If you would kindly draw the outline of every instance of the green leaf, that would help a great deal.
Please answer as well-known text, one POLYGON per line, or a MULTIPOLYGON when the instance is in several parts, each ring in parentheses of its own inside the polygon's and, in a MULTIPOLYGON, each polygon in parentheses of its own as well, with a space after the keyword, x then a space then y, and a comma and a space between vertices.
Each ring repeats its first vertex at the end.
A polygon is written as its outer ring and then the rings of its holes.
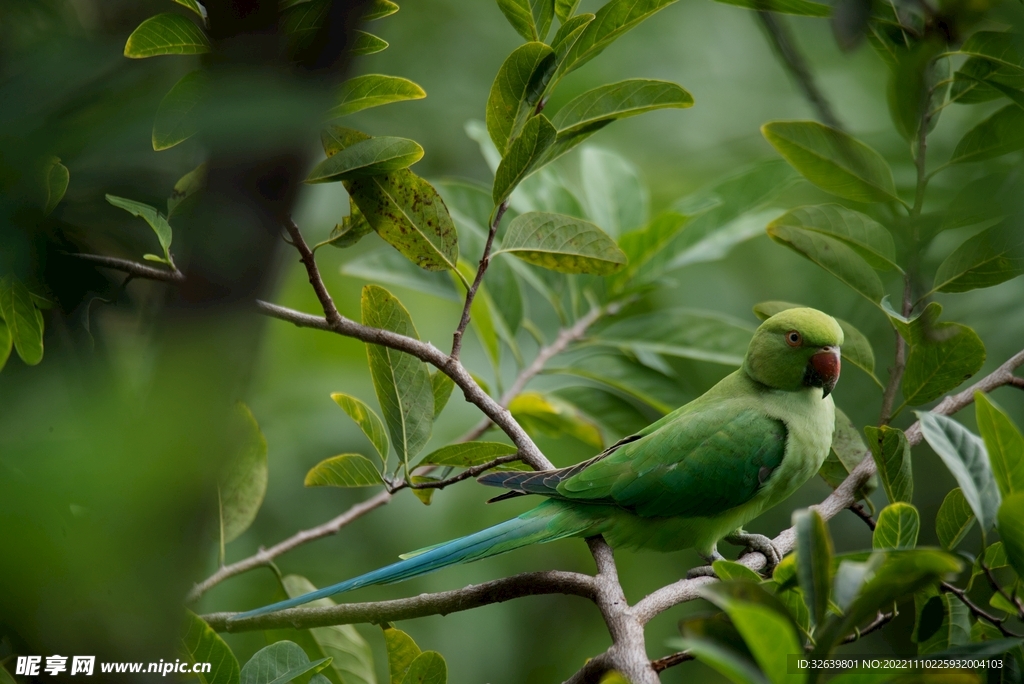
POLYGON ((22 361, 29 366, 37 365, 43 358, 43 320, 34 303, 30 291, 15 275, 9 275, 0 280, 0 315, 6 325, 7 335, 12 339, 4 345, 0 339, 0 353, 6 361, 12 343, 22 361))
POLYGON ((529 120, 523 129, 522 134, 513 140, 497 168, 492 193, 495 206, 506 200, 519 183, 548 161, 545 154, 555 140, 556 133, 548 118, 541 114, 529 120))
POLYGON ((641 178, 638 170, 629 161, 614 153, 597 148, 586 147, 580 155, 580 178, 589 217, 612 237, 647 223, 648 218, 649 193, 641 178))
MULTIPOLYGON (((353 246, 374 230, 359 210, 358 206, 354 203, 350 203, 350 212, 348 216, 343 217, 342 221, 333 228, 327 240, 321 243, 317 247, 326 244, 336 248, 343 249, 353 246)), ((408 264, 408 260, 400 259, 403 263, 408 264)), ((420 269, 414 269, 421 272, 420 269)))
MULTIPOLYGON (((312 628, 307 631, 313 643, 303 642, 308 648, 312 648, 315 657, 332 657, 331 666, 322 671, 322 675, 327 675, 327 680, 336 684, 376 684, 377 680, 373 664, 372 652, 369 645, 352 624, 312 628)), ((297 575, 288 575, 280 579, 288 598, 294 598, 317 590, 317 587, 304 577, 297 575)), ((308 603, 309 607, 328 607, 336 605, 331 599, 325 598, 308 603)))
POLYGON ((758 11, 767 11, 784 14, 818 17, 827 17, 831 15, 831 6, 807 0, 715 0, 722 3, 758 11))
POLYGON ((843 618, 826 623, 826 627, 820 634, 816 634, 817 643, 814 655, 829 653, 833 645, 855 627, 874 617, 879 610, 887 609, 896 601, 903 599, 924 588, 936 584, 942 579, 961 570, 961 562, 951 554, 931 549, 915 549, 898 551, 878 552, 883 559, 878 568, 864 583, 844 614, 843 618))
POLYGON ((793 522, 797 537, 796 547, 797 573, 810 615, 812 624, 820 624, 824 618, 828 607, 830 589, 832 581, 832 542, 825 523, 816 510, 804 509, 794 513, 793 522))
POLYGON ((399 6, 390 0, 370 0, 368 8, 361 18, 365 21, 372 21, 392 15, 399 11, 399 6))
POLYGON ((670 309, 630 317, 615 323, 598 333, 596 337, 603 342, 619 345, 629 345, 653 352, 734 366, 741 365, 754 330, 744 322, 715 312, 685 309, 670 309))
POLYGON ((604 275, 616 272, 624 266, 626 257, 610 237, 594 224, 569 216, 537 212, 531 212, 516 217, 509 226, 500 249, 493 254, 509 253, 523 260, 541 267, 563 273, 584 273, 604 275))
POLYGON ((994 478, 982 440, 955 421, 945 416, 929 412, 916 412, 924 439, 940 457, 957 481, 964 496, 978 519, 984 534, 994 525, 1001 496, 994 478))
POLYGON ((1024 148, 1024 109, 1014 104, 1004 107, 968 131, 958 143, 948 164, 970 163, 995 158, 1024 148))
POLYGON ((1008 67, 1017 71, 1024 71, 1024 42, 1021 35, 1006 32, 984 31, 977 31, 968 38, 960 48, 959 53, 982 58, 989 62, 1008 67))
POLYGON ((699 639, 690 637, 679 640, 678 646, 694 655, 698 660, 716 671, 735 684, 767 684, 767 680, 754 663, 750 662, 747 658, 737 657, 735 652, 710 639, 699 639))
POLYGON ((933 291, 950 292, 963 292, 975 289, 990 287, 1024 274, 1024 234, 1018 226, 1006 222, 987 229, 965 241, 942 262, 936 271, 933 291))
MULTIPOLYGON (((859 431, 843 411, 836 407, 835 428, 830 453, 819 470, 819 474, 833 489, 839 486, 870 452, 860 435, 859 431)), ((866 499, 878 485, 878 476, 873 476, 857 490, 857 497, 866 499)))
POLYGON ((752 582, 760 584, 762 579, 758 574, 749 568, 737 562, 726 560, 716 560, 712 564, 715 574, 721 581, 731 581, 731 580, 752 582))
MULTIPOLYGON (((529 118, 535 114, 537 105, 555 68, 555 55, 550 47, 540 42, 529 42, 514 50, 501 66, 491 87, 486 106, 486 126, 491 139, 499 152, 503 154, 508 151, 511 142, 521 134, 529 118)), ((513 0, 505 0, 511 5, 519 5, 513 0)))
POLYGON ((267 443, 251 411, 245 404, 239 403, 230 426, 232 430, 230 442, 236 450, 229 457, 218 488, 220 503, 221 529, 223 543, 229 543, 238 537, 251 526, 265 497, 268 480, 267 443))
POLYGON ((623 34, 658 11, 676 1, 674 0, 610 0, 597 11, 594 20, 590 22, 567 52, 558 69, 559 75, 564 75, 578 68, 598 55, 623 34))
POLYGON ((939 42, 924 41, 908 49, 900 48, 894 52, 895 59, 890 70, 890 78, 887 85, 887 98, 891 117, 899 134, 913 146, 917 145, 918 133, 922 120, 927 122, 927 132, 931 131, 937 123, 950 84, 948 60, 941 57, 936 58, 941 50, 939 42))
MULTIPOLYGON (((2 370, 8 359, 13 346, 13 338, 10 330, 6 323, 2 317, 2 308, 0 308, 0 370, 2 370)), ((0 280, 0 297, 3 297, 3 284, 0 280)))
POLYGON ((883 158, 875 150, 845 133, 816 122, 808 121, 779 121, 763 125, 761 129, 764 136, 787 161, 809 181, 826 191, 849 200, 864 202, 879 202, 898 201, 891 170, 883 158))
POLYGON ((820 266, 860 294, 874 303, 878 303, 885 294, 884 288, 880 279, 871 266, 860 254, 845 243, 819 232, 806 230, 781 223, 777 220, 768 225, 767 232, 772 240, 789 248, 820 266))
POLYGON ((402 684, 447 684, 447 668, 444 658, 437 651, 426 651, 417 656, 411 663, 402 684))
POLYGON ((202 19, 203 19, 204 23, 207 21, 207 13, 205 7, 197 0, 173 0, 178 4, 184 6, 192 11, 202 19))
POLYGON ((617 393, 596 387, 577 385, 562 388, 553 392, 555 396, 568 402, 602 426, 612 436, 606 441, 613 442, 620 438, 634 434, 651 423, 652 418, 632 401, 621 396, 617 393))
POLYGON ((434 419, 436 420, 448 402, 455 385, 453 380, 445 374, 439 371, 436 371, 431 374, 431 380, 432 392, 434 400, 434 419))
POLYGON ((887 229, 866 215, 836 204, 801 207, 791 210, 774 221, 771 225, 783 225, 821 233, 844 243, 856 252, 875 269, 886 270, 893 268, 901 270, 896 263, 895 246, 891 235, 887 229))
POLYGON ((709 585, 701 588, 701 595, 706 598, 715 602, 725 610, 763 672, 773 684, 786 684, 791 678, 787 673, 787 654, 800 652, 800 642, 792 621, 778 611, 764 604, 732 598, 723 598, 722 585, 709 585))
POLYGON ((204 32, 192 22, 178 14, 165 13, 151 17, 140 24, 129 37, 124 48, 124 56, 130 58, 145 58, 162 55, 185 55, 206 53, 210 51, 210 43, 204 32))
MULTIPOLYGON (((556 33, 550 43, 556 55, 556 63, 560 65, 569 51, 589 24, 595 19, 595 14, 583 13, 565 20, 556 33)), ((556 12, 559 3, 566 0, 556 0, 556 12)), ((568 0, 578 5, 579 0, 568 0)))
POLYGON ((343 488, 373 486, 383 484, 380 474, 370 460, 360 454, 340 454, 324 460, 315 466, 306 474, 304 485, 308 487, 317 486, 331 486, 343 488))
POLYGON ((1015 492, 1005 498, 998 511, 998 528, 1008 560, 1019 576, 1024 576, 1024 492, 1015 492))
MULTIPOLYGON (((391 441, 401 462, 405 464, 420 451, 429 439, 432 429, 434 408, 432 386, 426 364, 412 356, 389 348, 371 344, 367 346, 371 374, 378 400, 391 436, 391 441)), ((362 320, 364 325, 388 330, 415 339, 419 338, 408 312, 397 299, 386 290, 373 285, 363 287, 362 300, 362 320)))
POLYGON ((518 450, 515 446, 496 442, 464 442, 443 447, 430 453, 421 460, 419 465, 433 465, 463 467, 469 467, 483 464, 502 456, 515 454, 518 450))
POLYGON ((943 652, 952 647, 969 643, 971 630, 970 613, 966 605, 950 593, 935 594, 923 602, 915 596, 915 602, 921 604, 917 617, 917 627, 918 655, 925 655, 943 652))
POLYGON ((414 661, 421 655, 421 651, 412 638, 402 631, 388 624, 382 626, 387 650, 391 684, 403 684, 405 677, 414 661))
POLYGON ((354 30, 350 52, 355 55, 368 55, 377 53, 382 51, 389 46, 388 42, 370 33, 358 30, 354 30))
POLYGON ((872 544, 873 549, 911 549, 916 546, 920 527, 920 517, 916 508, 911 503, 897 502, 885 507, 879 515, 876 527, 873 533, 872 544))
POLYGON ((953 550, 964 538, 976 521, 976 517, 959 486, 950 491, 945 497, 937 513, 935 522, 936 532, 941 546, 947 550, 953 550))
POLYGON ((45 199, 43 205, 43 215, 49 215, 65 195, 69 182, 69 171, 60 161, 58 157, 51 157, 43 169, 43 183, 45 191, 45 199))
POLYGON ((331 397, 359 427, 374 447, 381 459, 382 463, 386 461, 389 451, 389 440, 383 422, 374 410, 365 403, 357 398, 343 393, 332 393, 331 397))
POLYGON ((1014 493, 1024 491, 1024 437, 1008 416, 989 396, 982 392, 975 392, 976 421, 987 451, 993 475, 1001 493, 1004 497, 1014 493))
POLYGON ((914 485, 912 473, 912 462, 910 446, 903 431, 889 426, 876 427, 866 426, 865 432, 879 476, 888 499, 892 503, 903 502, 910 503, 913 497, 914 485))
POLYGON ((579 4, 580 0, 555 0, 554 5, 554 12, 560 22, 565 23, 571 18, 572 18, 579 4))
POLYGON ((109 203, 128 212, 134 216, 143 218, 149 225, 156 235, 163 252, 163 257, 168 265, 174 266, 169 249, 172 242, 172 229, 165 217, 160 214, 154 207, 135 201, 107 194, 106 199, 109 203))
POLYGON ((656 279, 667 266, 667 262, 664 258, 668 247, 688 222, 688 217, 670 210, 659 215, 644 227, 622 234, 619 239, 619 246, 626 255, 628 260, 626 267, 615 276, 616 290, 624 290, 636 279, 642 282, 656 279))
POLYGON ((426 97, 426 92, 418 85, 410 80, 394 76, 375 74, 366 74, 346 80, 338 90, 337 105, 328 112, 330 118, 345 116, 366 109, 396 102, 421 99, 426 97))
POLYGON ((513 399, 508 406, 509 410, 528 432, 545 434, 553 437, 570 436, 597 449, 603 449, 603 439, 599 430, 595 425, 586 419, 572 406, 556 397, 535 392, 524 392, 513 399))
POLYGON ((397 137, 381 136, 355 143, 329 157, 315 167, 306 179, 306 183, 318 183, 346 181, 373 176, 377 176, 404 169, 420 160, 423 155, 423 148, 415 141, 397 137))
POLYGON ((569 375, 601 384, 630 399, 650 407, 661 415, 667 414, 685 402, 688 395, 680 389, 678 380, 630 358, 627 354, 636 354, 637 348, 622 344, 625 353, 602 353, 575 360, 569 366, 546 368, 545 373, 569 375))
POLYGON ((294 642, 285 640, 274 643, 258 651, 241 669, 240 678, 241 684, 285 684, 305 674, 319 672, 330 665, 332 659, 328 657, 311 662, 303 649, 294 642))
POLYGON ((631 79, 598 87, 581 94, 562 107, 551 120, 558 132, 559 136, 574 135, 586 129, 598 129, 616 120, 663 108, 687 108, 693 105, 692 95, 674 82, 648 79, 631 79))
POLYGON ((984 345, 972 329, 961 324, 949 322, 937 322, 943 308, 936 302, 931 302, 920 315, 908 320, 893 311, 885 299, 881 304, 893 324, 911 347, 902 386, 905 402, 909 405, 919 405, 929 402, 951 390, 981 369, 986 355, 984 345))
MULTIPOLYGON (((836 318, 844 334, 844 342, 841 348, 842 359, 865 371, 880 387, 881 383, 874 374, 875 360, 873 349, 868 338, 849 322, 836 318)), ((767 301, 756 304, 753 308, 754 312, 762 321, 782 311, 803 306, 804 305, 781 301, 767 301)))
POLYGON ((398 286, 453 302, 461 302, 461 297, 448 273, 428 271, 423 270, 393 249, 388 248, 376 250, 344 264, 341 270, 342 274, 356 279, 398 286))
POLYGON ((554 16, 554 0, 497 0, 498 7, 515 30, 527 41, 544 41, 548 32, 554 16))
POLYGON ((1024 85, 1024 73, 1016 67, 1012 67, 980 57, 974 56, 968 58, 953 76, 949 101, 961 104, 973 104, 990 101, 1008 95, 1006 91, 1019 92, 1024 85))
POLYGON ((190 206, 185 202, 205 187, 207 167, 204 162, 180 178, 175 184, 171 194, 167 201, 168 220, 184 206, 190 206))
POLYGON ((407 169, 403 169, 386 175, 355 179, 345 184, 350 196, 375 231, 385 240, 411 261, 426 270, 454 269, 458 259, 457 232, 443 201, 433 186, 407 169))
POLYGON ((218 634, 201 618, 190 611, 186 611, 187 619, 185 632, 181 639, 181 646, 184 652, 184 660, 191 665, 198 663, 210 663, 210 672, 196 673, 201 684, 239 684, 240 678, 239 664, 232 651, 218 634))
POLYGON ((171 148, 193 136, 198 131, 199 121, 196 110, 205 96, 209 85, 209 78, 204 70, 197 70, 183 76, 162 99, 157 111, 152 131, 152 145, 154 150, 159 151, 171 148))

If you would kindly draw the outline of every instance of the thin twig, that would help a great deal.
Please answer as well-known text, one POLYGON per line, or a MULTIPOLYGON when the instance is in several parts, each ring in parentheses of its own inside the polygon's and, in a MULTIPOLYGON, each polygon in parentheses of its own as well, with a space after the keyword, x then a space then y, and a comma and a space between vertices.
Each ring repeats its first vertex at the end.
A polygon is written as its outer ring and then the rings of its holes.
MULTIPOLYGON (((604 316, 616 314, 621 308, 621 304, 613 304, 603 307, 596 307, 580 318, 570 327, 562 329, 552 343, 541 348, 532 362, 520 372, 498 402, 503 406, 507 406, 515 397, 519 395, 530 381, 544 370, 547 363, 553 358, 564 351, 573 343, 583 338, 590 327, 604 316)), ((468 439, 472 441, 482 436, 493 423, 489 418, 485 418, 470 430, 468 439)))
POLYGON ((378 507, 388 503, 392 495, 386 491, 382 491, 371 498, 352 506, 343 513, 333 519, 315 527, 301 531, 267 549, 260 549, 256 554, 234 563, 222 566, 207 579, 194 585, 185 600, 192 604, 213 587, 225 580, 253 569, 270 565, 274 559, 295 548, 309 542, 335 534, 347 525, 378 507))
POLYGON ((1018 612, 1016 617, 1024 619, 1024 608, 1020 598, 1015 595, 1010 595, 997 581, 991 569, 983 560, 979 559, 979 564, 983 571, 991 587, 998 593, 1009 603, 1016 606, 1018 612))
POLYGON ((330 325, 335 326, 341 321, 341 317, 323 281, 316 263, 315 256, 308 246, 295 222, 289 218, 285 222, 285 227, 291 238, 291 243, 297 250, 307 272, 308 279, 315 292, 323 310, 327 321, 330 325))
POLYGON ((521 460, 518 454, 512 454, 496 458, 486 463, 470 467, 456 475, 442 480, 413 483, 409 483, 403 482, 399 485, 392 488, 392 493, 396 492, 403 488, 420 489, 442 489, 455 483, 474 477, 500 465, 521 460))
POLYGON ((1007 384, 1020 389, 1024 390, 1024 378, 1017 377, 1013 377, 1007 384))
POLYGON ((851 511, 864 521, 873 532, 876 527, 876 522, 869 512, 859 503, 855 503, 848 507, 851 511))
POLYGON ((997 617, 989 613, 970 600, 966 595, 966 591, 947 582, 943 581, 940 586, 941 590, 954 594, 975 616, 988 622, 996 627, 1002 633, 1004 637, 1017 638, 1021 636, 1006 628, 1003 624, 1005 620, 997 617))
POLYGON ((651 662, 651 668, 660 673, 665 670, 675 666, 695 659, 695 656, 686 651, 681 651, 655 660, 651 662))
POLYGON ((768 36, 773 48, 800 88, 806 98, 815 109, 820 120, 827 125, 842 131, 843 127, 835 115, 829 102, 817 85, 807 63, 782 19, 770 11, 757 11, 758 16, 768 36))
POLYGON ((463 336, 469 324, 471 315, 471 307, 489 264, 491 252, 496 233, 502 218, 508 208, 508 199, 496 207, 482 254, 473 283, 467 291, 463 309, 459 324, 453 335, 453 344, 450 356, 454 359, 458 359, 461 352, 463 336))
POLYGON ((560 571, 526 573, 463 588, 402 599, 375 602, 340 604, 330 606, 295 608, 239 620, 229 620, 238 613, 225 612, 206 615, 202 617, 214 630, 235 632, 287 628, 303 629, 344 624, 390 622, 434 615, 446 615, 526 596, 553 594, 573 595, 595 600, 594 578, 586 574, 560 571))
POLYGON ((101 267, 112 269, 126 273, 133 277, 164 282, 180 283, 185 280, 184 274, 175 267, 170 270, 155 267, 129 260, 99 255, 83 253, 68 253, 66 255, 96 264, 101 267))
POLYGON ((862 629, 858 629, 853 633, 848 635, 841 640, 839 644, 847 644, 852 643, 871 633, 880 629, 893 620, 899 614, 894 610, 887 613, 878 612, 876 618, 862 629))

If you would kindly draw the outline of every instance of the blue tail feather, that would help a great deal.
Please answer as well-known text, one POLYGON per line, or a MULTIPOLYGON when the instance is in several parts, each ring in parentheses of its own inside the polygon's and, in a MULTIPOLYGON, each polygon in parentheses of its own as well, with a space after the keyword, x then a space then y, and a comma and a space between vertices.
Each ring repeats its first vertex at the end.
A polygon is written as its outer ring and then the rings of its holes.
POLYGON ((581 519, 569 524, 562 516, 558 516, 558 507, 552 507, 549 502, 520 516, 467 536, 433 547, 392 564, 328 587, 310 593, 233 616, 231 620, 245 619, 298 606, 316 600, 368 586, 398 582, 435 571, 451 565, 481 559, 535 543, 542 543, 582 533, 590 525, 581 519), (553 524, 557 516, 563 524, 553 524))

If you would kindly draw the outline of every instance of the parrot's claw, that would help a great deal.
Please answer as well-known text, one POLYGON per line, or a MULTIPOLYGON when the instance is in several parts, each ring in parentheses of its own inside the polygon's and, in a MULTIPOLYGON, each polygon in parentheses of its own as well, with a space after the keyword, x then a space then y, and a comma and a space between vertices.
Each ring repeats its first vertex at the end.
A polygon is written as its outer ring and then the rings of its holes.
POLYGON ((704 576, 713 577, 717 577, 712 566, 713 562, 726 559, 724 557, 715 547, 710 555, 699 554, 703 560, 707 563, 707 565, 695 567, 689 570, 687 574, 687 579, 704 576))
POLYGON ((751 552, 760 552, 766 559, 766 564, 762 571, 765 576, 770 576, 781 560, 782 555, 775 546, 771 539, 763 535, 743 532, 738 530, 724 539, 731 544, 747 547, 741 556, 751 552))

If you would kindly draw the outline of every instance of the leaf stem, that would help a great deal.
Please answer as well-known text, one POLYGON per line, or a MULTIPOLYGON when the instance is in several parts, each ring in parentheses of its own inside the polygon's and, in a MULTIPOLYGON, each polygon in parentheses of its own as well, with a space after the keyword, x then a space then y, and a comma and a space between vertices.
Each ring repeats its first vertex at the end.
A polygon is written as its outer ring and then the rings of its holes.
POLYGON ((508 199, 495 208, 490 225, 488 234, 484 248, 473 283, 469 285, 464 277, 462 279, 467 288, 465 301, 460 321, 456 330, 453 335, 453 343, 450 358, 458 360, 461 350, 464 333, 470 321, 472 304, 488 267, 492 248, 496 233, 501 220, 508 207, 508 199))

